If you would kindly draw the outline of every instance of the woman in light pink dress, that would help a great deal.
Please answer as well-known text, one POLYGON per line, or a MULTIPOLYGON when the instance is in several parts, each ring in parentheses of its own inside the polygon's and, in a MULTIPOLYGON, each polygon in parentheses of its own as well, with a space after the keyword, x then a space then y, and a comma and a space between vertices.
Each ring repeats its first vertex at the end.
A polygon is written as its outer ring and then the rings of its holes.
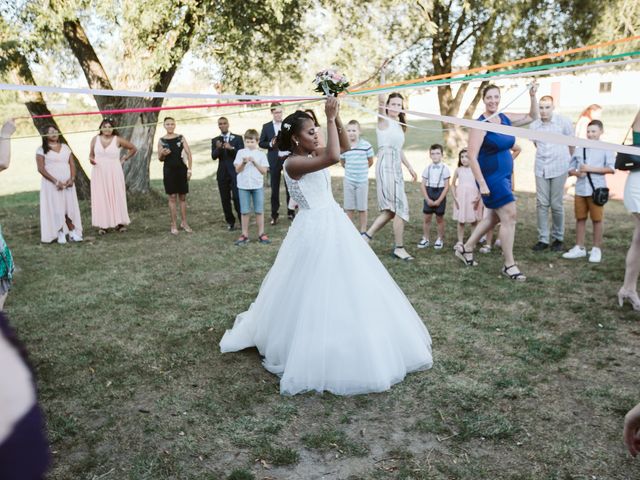
POLYGON ((82 240, 82 225, 75 185, 75 170, 73 153, 66 143, 61 139, 58 129, 52 125, 44 129, 42 146, 36 150, 36 159, 38 171, 42 176, 40 196, 41 241, 46 244, 56 240, 61 244, 67 243, 67 234, 70 241, 78 242, 82 240))
POLYGON ((137 149, 133 144, 119 136, 111 119, 104 119, 99 126, 100 133, 91 140, 89 159, 93 166, 91 178, 91 201, 92 225, 97 228, 100 235, 106 234, 108 229, 113 228, 117 231, 122 232, 126 231, 126 227, 130 222, 127 209, 126 188, 122 164, 137 153, 137 149), (121 158, 120 153, 121 149, 127 149, 127 154, 121 158))

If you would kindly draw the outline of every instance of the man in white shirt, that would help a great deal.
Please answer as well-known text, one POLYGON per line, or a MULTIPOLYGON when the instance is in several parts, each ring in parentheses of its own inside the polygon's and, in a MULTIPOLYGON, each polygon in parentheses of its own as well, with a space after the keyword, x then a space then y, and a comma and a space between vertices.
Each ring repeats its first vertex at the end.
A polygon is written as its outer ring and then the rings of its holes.
MULTIPOLYGON (((535 141, 536 151, 535 164, 538 241, 533 247, 533 251, 542 251, 550 247, 552 251, 560 252, 564 250, 564 207, 563 202, 564 186, 568 175, 569 165, 575 148, 564 145, 535 141), (551 233, 549 229, 549 210, 551 210, 552 224, 551 233)), ((533 130, 563 134, 569 136, 573 136, 574 130, 570 120, 554 113, 554 101, 552 96, 542 96, 539 102, 540 118, 533 121, 529 127, 533 130)))

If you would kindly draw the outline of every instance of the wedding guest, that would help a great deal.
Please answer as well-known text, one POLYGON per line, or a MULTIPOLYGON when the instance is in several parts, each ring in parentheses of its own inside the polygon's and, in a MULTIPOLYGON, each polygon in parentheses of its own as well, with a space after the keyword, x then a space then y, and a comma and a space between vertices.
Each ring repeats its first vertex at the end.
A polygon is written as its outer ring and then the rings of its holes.
POLYGON ((44 480, 50 461, 49 449, 46 438, 44 417, 37 401, 36 386, 24 347, 19 343, 4 314, 0 311, 0 384, 0 480, 44 480))
POLYGON ((129 141, 119 136, 112 119, 104 119, 99 126, 99 133, 91 141, 90 147, 89 160, 92 165, 91 186, 91 199, 92 225, 97 228, 100 235, 104 235, 108 229, 113 228, 117 231, 124 232, 130 221, 127 209, 126 187, 122 165, 137 153, 137 148, 129 141), (121 157, 120 153, 121 149, 127 149, 127 154, 121 157))
POLYGON ((187 209, 186 196, 189 191, 189 182, 192 171, 192 155, 186 139, 183 135, 175 133, 176 120, 167 116, 162 123, 167 133, 158 140, 158 156, 163 165, 163 179, 165 191, 169 197, 168 201, 171 221, 170 234, 178 235, 177 220, 177 202, 180 202, 181 220, 180 227, 187 233, 193 232, 187 221, 187 209))
POLYGON ((48 126, 43 130, 42 145, 36 152, 36 159, 38 171, 42 175, 40 194, 40 207, 41 241, 46 244, 56 240, 60 244, 67 243, 67 234, 70 241, 77 242, 82 241, 82 225, 75 185, 75 169, 73 152, 61 138, 59 132, 55 126, 48 126))
MULTIPOLYGON (((271 193, 270 204, 271 202, 271 225, 275 225, 278 221, 280 205, 280 188, 283 164, 285 158, 288 152, 282 152, 278 149, 277 142, 277 136, 281 129, 283 114, 283 109, 280 103, 273 102, 270 109, 272 117, 272 121, 265 123, 262 127, 259 142, 259 147, 268 150, 267 156, 269 163, 269 173, 271 193)), ((286 200, 287 208, 290 200, 288 188, 285 183, 286 200)), ((288 208, 287 213, 290 220, 293 219, 295 212, 288 208)))
MULTIPOLYGON (((635 226, 631 243, 626 256, 626 265, 623 285, 618 292, 618 303, 622 307, 625 300, 629 302, 635 311, 640 311, 640 299, 637 292, 637 283, 640 272, 640 170, 634 170, 629 172, 625 185, 624 196, 624 203, 625 207, 633 216, 635 226)), ((640 147, 640 111, 639 109, 632 124, 633 145, 640 147)))
POLYGON ((480 193, 470 168, 466 148, 460 150, 458 164, 451 181, 451 189, 454 202, 453 213, 453 218, 457 223, 457 244, 463 245, 464 241, 464 235, 465 225, 469 224, 474 228, 483 216, 483 208, 480 193))
MULTIPOLYGON (((377 128, 378 160, 376 166, 376 177, 378 204, 381 212, 367 231, 363 233, 363 237, 368 242, 387 222, 392 221, 395 244, 392 253, 394 258, 409 261, 414 259, 404 248, 404 228, 409 219, 409 211, 402 169, 403 164, 408 170, 414 182, 417 180, 417 174, 405 156, 403 149, 407 125, 404 110, 404 99, 402 95, 394 92, 385 100, 383 93, 378 96, 379 101, 377 128)), ((380 79, 384 84, 384 74, 380 79)))
POLYGON ((430 234, 433 214, 436 214, 437 234, 437 238, 434 244, 434 249, 442 249, 444 245, 446 198, 450 185, 450 180, 451 174, 449 168, 443 162, 443 147, 439 144, 432 144, 429 151, 430 158, 432 163, 425 168, 422 174, 421 190, 423 197, 423 212, 424 216, 423 225, 423 236, 417 246, 419 248, 425 248, 430 246, 430 234))
POLYGON ((601 120, 602 114, 602 107, 597 104, 591 104, 583 110, 575 124, 575 137, 587 139, 587 127, 589 123, 593 120, 601 120))
MULTIPOLYGON (((13 257, 3 237, 1 225, 0 226, 0 311, 2 311, 6 298, 11 287, 14 269, 13 257)), ((6 170, 10 164, 10 138, 16 129, 14 120, 10 119, 4 123, 0 132, 0 172, 6 170)))
POLYGON ((241 216, 237 184, 237 175, 234 165, 234 161, 238 151, 245 147, 241 136, 231 133, 229 129, 229 120, 225 117, 218 118, 218 127, 221 133, 220 135, 212 139, 211 152, 212 160, 218 160, 218 165, 216 177, 223 211, 228 231, 235 230, 236 218, 240 220, 241 216))
MULTIPOLYGON (((592 195, 595 189, 606 187, 605 174, 614 174, 615 157, 612 151, 592 148, 579 148, 573 156, 570 167, 569 174, 577 177, 574 204, 576 223, 576 245, 561 256, 566 259, 576 259, 586 257, 587 253, 585 246, 586 226, 587 218, 591 218, 593 229, 593 245, 589 255, 589 263, 601 263, 602 253, 604 206, 595 204, 592 195)), ((598 120, 593 120, 587 127, 587 137, 591 140, 598 140, 603 132, 603 123, 598 120)))
POLYGON ((255 213, 258 232, 258 241, 262 244, 268 244, 270 241, 264 230, 264 202, 263 177, 268 168, 268 161, 266 155, 258 149, 258 142, 259 136, 257 130, 250 129, 245 132, 244 139, 245 148, 238 151, 234 164, 237 174, 237 181, 240 200, 242 233, 235 245, 246 245, 249 241, 249 223, 251 210, 255 213))
POLYGON ((368 190, 369 186, 368 175, 368 169, 372 166, 374 159, 374 149, 368 141, 360 137, 361 129, 358 120, 350 120, 345 128, 352 148, 340 155, 340 163, 345 169, 343 184, 344 194, 344 209, 349 219, 353 220, 355 212, 358 211, 359 232, 366 232, 368 220, 368 190))
MULTIPOLYGON (((500 222, 500 237, 504 260, 502 274, 515 281, 525 281, 526 277, 520 270, 513 257, 513 247, 517 217, 515 198, 512 191, 512 183, 513 159, 511 150, 515 142, 515 137, 497 132, 487 132, 477 129, 470 129, 468 151, 471 168, 478 183, 484 206, 492 211, 488 218, 484 218, 477 226, 465 244, 456 247, 455 254, 468 266, 478 265, 473 256, 473 251, 480 238, 500 222)), ((529 123, 538 117, 538 104, 535 97, 538 85, 533 83, 530 89, 530 110, 527 114, 499 113, 500 89, 495 85, 488 85, 482 92, 482 99, 486 110, 477 120, 505 125, 522 126, 529 123)))

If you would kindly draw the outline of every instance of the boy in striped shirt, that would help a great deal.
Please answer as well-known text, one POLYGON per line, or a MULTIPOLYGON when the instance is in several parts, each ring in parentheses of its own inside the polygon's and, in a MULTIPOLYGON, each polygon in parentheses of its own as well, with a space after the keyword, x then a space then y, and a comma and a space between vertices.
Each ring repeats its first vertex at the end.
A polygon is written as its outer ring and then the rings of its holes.
POLYGON ((355 210, 359 212, 359 228, 360 232, 366 232, 368 219, 368 169, 372 166, 374 158, 374 153, 371 144, 365 140, 360 138, 360 123, 356 120, 350 120, 346 127, 346 131, 351 144, 351 149, 343 153, 340 158, 341 165, 345 168, 344 185, 344 209, 349 218, 353 220, 355 210))

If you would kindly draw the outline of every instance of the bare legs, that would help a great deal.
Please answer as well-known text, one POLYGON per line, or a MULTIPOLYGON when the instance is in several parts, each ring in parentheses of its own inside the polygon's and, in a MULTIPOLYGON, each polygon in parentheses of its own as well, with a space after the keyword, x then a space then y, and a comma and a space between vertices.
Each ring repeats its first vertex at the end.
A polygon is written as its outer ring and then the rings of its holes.
POLYGON ((366 233, 366 239, 369 239, 392 219, 392 225, 394 236, 394 244, 395 242, 394 254, 398 257, 404 259, 412 258, 406 251, 404 248, 403 238, 405 221, 390 210, 383 210, 380 214, 374 221, 366 233))
POLYGON ((461 252, 467 260, 471 260, 474 249, 480 238, 494 228, 498 221, 501 225, 499 235, 506 269, 510 275, 519 273, 519 269, 515 265, 515 261, 513 255, 513 245, 515 236, 516 220, 516 206, 515 202, 511 202, 501 207, 493 210, 491 214, 484 218, 476 227, 467 241, 463 246, 463 252, 461 252))
POLYGON ((192 231, 187 222, 187 211, 186 194, 170 194, 168 200, 171 222, 171 233, 175 235, 178 233, 177 224, 177 203, 180 203, 181 218, 181 222, 180 226, 186 231, 190 233, 192 231))
MULTIPOLYGON (((358 211, 359 229, 360 232, 367 232, 368 215, 368 211, 358 211)), ((344 210, 349 219, 353 221, 356 210, 344 210)))
MULTIPOLYGON (((249 232, 250 214, 241 214, 241 221, 242 235, 247 238, 249 238, 249 232)), ((258 230, 258 235, 260 236, 264 234, 264 214, 260 213, 255 215, 256 219, 256 223, 258 230)))
POLYGON ((633 234, 631 243, 627 253, 623 287, 618 292, 619 303, 622 307, 625 297, 630 302, 634 310, 640 310, 640 298, 638 298, 637 289, 638 276, 640 275, 640 214, 634 213, 635 228, 633 234))

